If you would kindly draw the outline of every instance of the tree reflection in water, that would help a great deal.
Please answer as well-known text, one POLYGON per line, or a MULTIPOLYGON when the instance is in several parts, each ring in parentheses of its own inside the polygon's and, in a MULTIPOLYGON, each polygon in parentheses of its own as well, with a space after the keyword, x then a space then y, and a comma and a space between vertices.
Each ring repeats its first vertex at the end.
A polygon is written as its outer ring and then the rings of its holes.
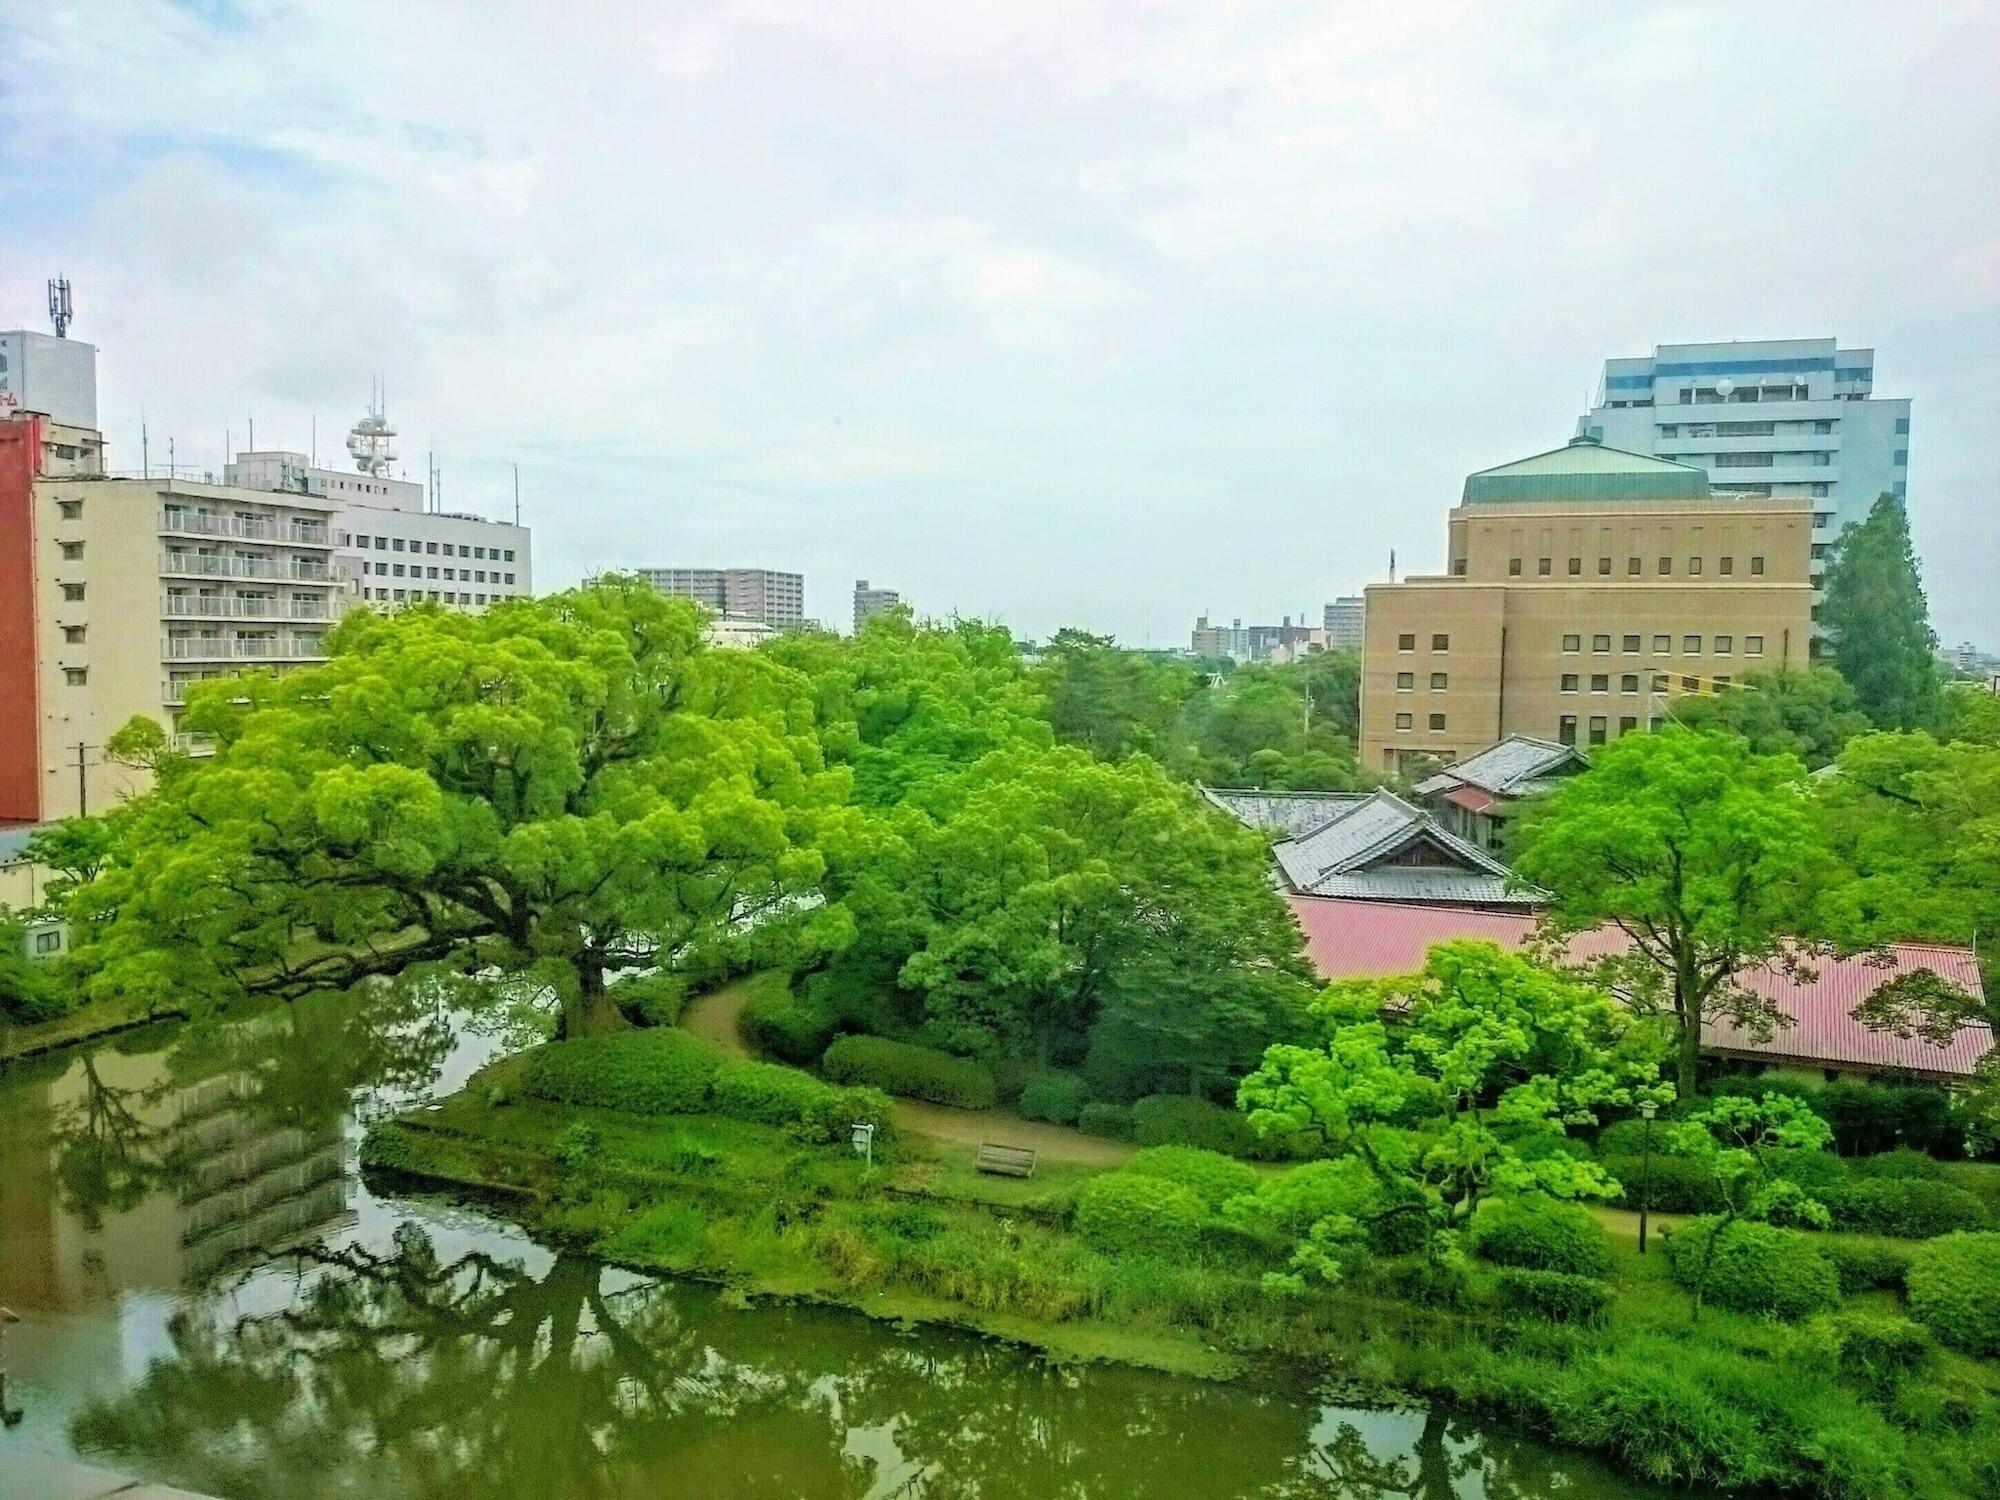
POLYGON ((999 1344, 930 1331, 903 1336, 865 1318, 792 1305, 733 1310, 708 1291, 635 1278, 575 1255, 556 1254, 539 1273, 481 1250, 445 1260, 423 1228, 406 1221, 382 1253, 356 1246, 300 1253, 295 1293, 284 1307, 232 1320, 184 1315, 172 1325, 172 1350, 119 1398, 87 1405, 72 1423, 77 1446, 224 1496, 319 1497, 623 1496, 627 1495, 1012 1497, 1241 1496, 1429 1500, 1630 1493, 1592 1484, 1539 1451, 1481 1445, 1435 1415, 1383 1429, 1380 1414, 1327 1412, 1297 1392, 1186 1381, 1111 1368, 1063 1369, 999 1344))

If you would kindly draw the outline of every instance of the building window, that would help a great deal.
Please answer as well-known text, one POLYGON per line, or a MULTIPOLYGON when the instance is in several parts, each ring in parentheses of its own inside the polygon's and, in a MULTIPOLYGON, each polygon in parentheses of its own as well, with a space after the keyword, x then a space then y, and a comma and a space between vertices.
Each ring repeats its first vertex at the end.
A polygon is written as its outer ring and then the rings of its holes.
POLYGON ((1414 651, 1416 638, 1414 633, 1403 633, 1398 635, 1398 650, 1403 651, 1414 651))
POLYGON ((1431 640, 1431 649, 1438 652, 1449 651, 1449 634, 1433 633, 1431 640))
POLYGON ((1570 557, 1568 561, 1568 572, 1570 576, 1579 576, 1582 572, 1582 559, 1578 557, 1570 557))
POLYGON ((1652 648, 1654 654, 1671 654, 1671 636, 1666 634, 1654 634, 1652 648))
POLYGON ((1563 693, 1576 693, 1579 689, 1579 675, 1574 673, 1563 673, 1560 678, 1560 688, 1563 693))
POLYGON ((1669 689, 1669 677, 1663 673, 1653 673, 1651 679, 1650 691, 1656 694, 1665 694, 1669 689))
POLYGON ((1396 673, 1396 687, 1398 691, 1414 691, 1414 672, 1405 671, 1396 673))
POLYGON ((1636 731, 1638 722, 1636 716, 1621 716, 1619 723, 1620 735, 1636 731))
POLYGON ((1577 744, 1577 717, 1573 715, 1564 715, 1559 718, 1558 740, 1560 744, 1573 747, 1577 744))
POLYGON ((61 558, 65 561, 82 561, 84 553, 84 543, 80 541, 59 542, 61 558))
POLYGON ((1662 728, 1665 722, 1663 716, 1653 716, 1649 718, 1649 729, 1654 732, 1659 732, 1662 728))
POLYGON ((1467 572, 1468 560, 1464 558, 1458 558, 1453 560, 1451 572, 1455 576, 1465 576, 1467 572))
POLYGON ((1692 575, 1700 575, 1703 571, 1703 559, 1698 556, 1689 558, 1688 573, 1692 575))
POLYGON ((1903 417, 1896 420, 1894 427, 1895 435, 1907 435, 1910 429, 1909 424, 1909 418, 1903 417))
POLYGON ((387 550, 387 538, 381 535, 375 535, 372 543, 374 550, 387 550))
POLYGON ((62 939, 61 930, 49 930, 36 933, 34 937, 34 951, 37 956, 43 956, 60 951, 62 939))
POLYGON ((1732 678, 1727 675, 1719 675, 1712 679, 1712 684, 1716 691, 1720 692, 1729 688, 1732 678))
POLYGON ((1699 678, 1684 675, 1681 679, 1681 687, 1684 692, 1695 692, 1699 690, 1699 678))
POLYGON ((66 602, 81 602, 85 597, 85 585, 81 583, 62 583, 61 588, 63 597, 66 602))
POLYGON ((1634 632, 1622 636, 1622 649, 1625 654, 1638 654, 1642 648, 1642 637, 1634 632))
POLYGON ((505 583, 511 586, 516 583, 516 575, 511 572, 505 574, 505 583))
POLYGON ((1658 560, 1658 573, 1663 576, 1671 574, 1671 558, 1667 556, 1661 556, 1658 560))
POLYGON ((471 556, 471 551, 469 545, 461 544, 457 548, 457 554, 462 558, 471 556))
POLYGON ((395 564, 393 567, 393 575, 397 577, 401 577, 405 576, 405 564, 395 564))
POLYGON ((1696 655, 1700 654, 1702 637, 1698 634, 1688 634, 1683 637, 1683 654, 1696 655))
POLYGON ((81 645, 85 643, 87 627, 82 625, 62 625, 64 643, 81 645))
POLYGON ((1764 649, 1764 637, 1760 635, 1745 635, 1745 654, 1751 656, 1762 656, 1764 649))
POLYGON ((1726 555, 1719 558, 1719 571, 1721 575, 1728 576, 1733 575, 1733 557, 1726 555))
POLYGON ((1750 560, 1750 571, 1753 576, 1762 576, 1765 570, 1765 559, 1759 555, 1753 555, 1750 560))
POLYGON ((514 549, 506 549, 503 554, 503 560, 511 562, 516 560, 514 549))
POLYGON ((1552 571, 1552 559, 1546 557, 1538 558, 1538 576, 1549 576, 1552 571))
POLYGON ((1728 655, 1732 653, 1733 647, 1733 635, 1727 634, 1719 634, 1714 638, 1713 649, 1715 655, 1728 655))
POLYGON ((392 539, 392 549, 399 551, 405 550, 405 539, 401 537, 396 537, 392 539))
POLYGON ((1906 499, 1906 481, 1897 480, 1892 483, 1892 493, 1896 499, 1906 499))
POLYGON ((1607 577, 1612 571, 1612 559, 1608 557, 1599 557, 1598 562, 1598 575, 1607 577))
POLYGON ((1447 689, 1448 674, 1443 672, 1433 672, 1430 676, 1430 689, 1434 691, 1443 691, 1447 689))
POLYGON ((1396 713, 1395 720, 1395 728, 1400 731, 1407 731, 1413 729, 1413 716, 1410 712, 1396 713))
POLYGON ((1592 693, 1605 693, 1609 690, 1608 686, 1609 680, 1608 674, 1592 674, 1590 680, 1590 689, 1592 693))
POLYGON ((1523 568, 1523 560, 1518 557, 1509 558, 1508 571, 1509 576, 1521 576, 1523 568))
POLYGON ((1566 653, 1579 653, 1581 649, 1581 634, 1565 634, 1562 638, 1562 650, 1566 653))
POLYGON ((1444 731, 1446 727, 1446 715, 1442 713, 1431 713, 1428 719, 1430 731, 1444 731))
POLYGON ((1593 746, 1599 746, 1606 743, 1608 723, 1607 716, 1592 716, 1589 721, 1589 744, 1593 746))
POLYGON ((436 579, 439 575, 439 571, 438 567, 433 565, 426 568, 425 572, 427 577, 431 579, 436 579))
POLYGON ((1906 467, 1908 459, 1907 449, 1900 448, 1893 451, 1892 458, 1892 465, 1898 467, 1906 467))
POLYGON ((1607 634, 1594 634, 1592 638, 1592 649, 1594 654, 1607 654, 1611 649, 1611 636, 1607 634))
POLYGON ((1620 680, 1621 686, 1620 690, 1624 693, 1637 693, 1639 689, 1639 676, 1635 673, 1621 674, 1620 680))
POLYGON ((76 499, 63 499, 57 501, 58 512, 60 519, 73 521, 82 519, 83 501, 76 499))

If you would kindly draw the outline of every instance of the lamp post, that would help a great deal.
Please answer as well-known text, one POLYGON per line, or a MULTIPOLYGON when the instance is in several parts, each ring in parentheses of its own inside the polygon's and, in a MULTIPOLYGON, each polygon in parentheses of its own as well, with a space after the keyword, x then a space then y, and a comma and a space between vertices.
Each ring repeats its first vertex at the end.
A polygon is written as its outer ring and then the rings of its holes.
POLYGON ((1639 1212, 1638 1249, 1642 1257, 1647 1251, 1650 1192, 1650 1156, 1652 1124, 1657 1112, 1658 1105, 1650 1100, 1641 1103, 1639 1107, 1644 1123, 1642 1130, 1642 1177, 1639 1212))

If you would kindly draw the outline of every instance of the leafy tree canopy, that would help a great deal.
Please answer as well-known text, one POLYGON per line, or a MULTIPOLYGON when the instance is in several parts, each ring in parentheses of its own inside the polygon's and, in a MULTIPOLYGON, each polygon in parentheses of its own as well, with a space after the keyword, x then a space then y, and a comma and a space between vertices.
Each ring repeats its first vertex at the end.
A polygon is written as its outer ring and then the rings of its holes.
POLYGON ((1678 700, 1675 712, 1680 723, 1689 728, 1727 731, 1741 736, 1760 754, 1794 754, 1811 770, 1832 762, 1848 740, 1872 727, 1849 684, 1831 666, 1819 665, 1806 670, 1787 669, 1746 675, 1732 690, 1678 700))
POLYGON ((1940 673, 1934 658, 1937 639, 1929 624, 1927 606, 1904 504, 1887 492, 1877 499, 1865 521, 1847 525, 1835 546, 1816 619, 1826 633, 1835 666, 1854 688, 1861 708, 1878 727, 1889 729, 1929 728, 1937 724, 1940 708, 1940 673))

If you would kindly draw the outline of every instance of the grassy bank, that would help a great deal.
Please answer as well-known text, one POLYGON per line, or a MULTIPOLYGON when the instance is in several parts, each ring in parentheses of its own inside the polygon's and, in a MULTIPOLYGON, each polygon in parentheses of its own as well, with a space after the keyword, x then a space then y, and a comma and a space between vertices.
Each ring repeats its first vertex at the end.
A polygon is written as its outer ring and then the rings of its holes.
POLYGON ((1342 1287, 1286 1292, 1265 1279, 1284 1264, 1282 1247, 1215 1216, 1177 1246, 1111 1240, 1085 1225, 1076 1205, 1102 1168, 1058 1165, 1026 1181, 977 1175, 971 1147, 914 1141, 891 1145, 871 1172, 843 1144, 805 1145, 777 1127, 703 1114, 644 1116, 524 1098, 513 1060, 442 1105, 376 1128, 363 1150, 367 1164, 509 1193, 537 1231, 631 1266, 712 1279, 752 1291, 826 1299, 876 1316, 938 1320, 1033 1344, 1064 1358, 1118 1360, 1192 1375, 1223 1376, 1262 1356, 1302 1360, 1360 1393, 1427 1396, 1522 1426, 1553 1442, 1603 1453, 1649 1479, 1702 1486, 1920 1500, 2000 1489, 2000 1366, 1928 1345, 1887 1371, 1864 1361, 1865 1323, 1901 1311, 1895 1290, 1857 1291, 1835 1313, 1792 1324, 1712 1308, 1691 1324, 1689 1295, 1670 1279, 1668 1257, 1609 1235, 1603 1306, 1574 1324, 1525 1310, 1507 1272, 1477 1261, 1456 1285, 1429 1283, 1418 1260, 1387 1256, 1342 1287))

